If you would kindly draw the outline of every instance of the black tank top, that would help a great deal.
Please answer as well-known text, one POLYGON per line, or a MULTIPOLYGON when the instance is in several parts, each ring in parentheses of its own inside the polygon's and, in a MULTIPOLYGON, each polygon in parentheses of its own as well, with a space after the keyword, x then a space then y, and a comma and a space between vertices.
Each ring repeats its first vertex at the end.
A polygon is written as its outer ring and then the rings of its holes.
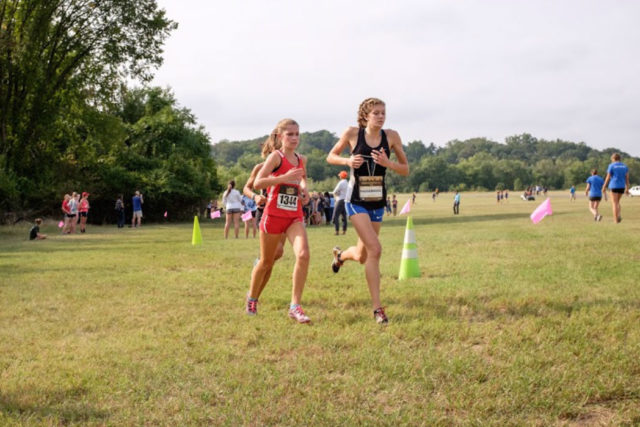
POLYGON ((380 145, 374 148, 370 147, 366 142, 365 135, 365 128, 360 128, 358 132, 358 137, 356 145, 352 151, 353 156, 359 154, 363 157, 364 162, 358 169, 352 169, 350 181, 350 194, 347 200, 353 203, 369 209, 377 209, 386 206, 386 187, 385 182, 386 168, 374 162, 371 153, 374 150, 384 150, 387 156, 390 157, 390 150, 385 131, 381 129, 381 140, 380 145))

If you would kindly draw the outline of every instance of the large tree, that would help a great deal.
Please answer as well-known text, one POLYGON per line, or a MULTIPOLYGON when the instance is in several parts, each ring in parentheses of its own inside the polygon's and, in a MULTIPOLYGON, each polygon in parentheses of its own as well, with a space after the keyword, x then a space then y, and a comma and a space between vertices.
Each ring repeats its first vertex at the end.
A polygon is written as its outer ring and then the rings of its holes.
POLYGON ((55 167, 70 141, 57 138, 60 122, 64 122, 68 116, 77 117, 75 110, 90 107, 98 111, 108 109, 120 87, 128 80, 150 81, 152 70, 162 63, 162 44, 177 24, 168 19, 154 0, 0 0, 0 168, 4 170, 0 180, 5 193, 10 193, 17 183, 22 187, 36 188, 51 179, 46 168, 55 167))

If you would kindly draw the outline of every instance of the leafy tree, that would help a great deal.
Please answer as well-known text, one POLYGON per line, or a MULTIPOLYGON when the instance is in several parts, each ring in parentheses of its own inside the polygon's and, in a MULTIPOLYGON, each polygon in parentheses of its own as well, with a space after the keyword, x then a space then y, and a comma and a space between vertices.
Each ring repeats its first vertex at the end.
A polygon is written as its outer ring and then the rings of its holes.
MULTIPOLYGON (((97 118, 112 105, 120 86, 128 79, 150 80, 152 70, 162 62, 162 43, 177 25, 165 17, 165 11, 159 9, 155 0, 45 0, 41 1, 1 0, 0 10, 0 168, 6 170, 13 181, 19 183, 21 190, 31 198, 38 198, 51 193, 52 182, 59 181, 58 172, 74 162, 74 158, 68 158, 68 153, 84 150, 73 141, 62 139, 59 124, 63 123, 82 134, 82 128, 76 120, 97 118)), ((89 152, 96 150, 97 146, 88 148, 89 152)))
POLYGON ((415 162, 419 162, 422 157, 429 155, 433 155, 421 141, 413 141, 403 148, 408 159, 415 162))

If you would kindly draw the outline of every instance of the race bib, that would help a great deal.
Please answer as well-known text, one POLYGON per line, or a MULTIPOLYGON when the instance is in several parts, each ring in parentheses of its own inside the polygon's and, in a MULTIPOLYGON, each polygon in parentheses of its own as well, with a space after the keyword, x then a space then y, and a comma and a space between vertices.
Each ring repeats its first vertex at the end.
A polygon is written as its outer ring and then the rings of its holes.
POLYGON ((281 185, 279 191, 277 198, 277 208, 280 209, 290 211, 296 211, 298 204, 298 188, 293 186, 281 185))
POLYGON ((359 188, 359 196, 362 201, 378 201, 383 200, 383 176, 358 176, 359 188))

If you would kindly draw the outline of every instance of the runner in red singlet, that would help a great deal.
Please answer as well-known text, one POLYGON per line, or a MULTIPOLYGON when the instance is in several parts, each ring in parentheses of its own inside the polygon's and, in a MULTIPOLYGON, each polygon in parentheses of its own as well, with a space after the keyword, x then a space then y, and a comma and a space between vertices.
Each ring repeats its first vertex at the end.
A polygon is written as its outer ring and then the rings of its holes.
POLYGON ((302 203, 308 203, 309 197, 306 185, 305 157, 298 155, 295 151, 299 143, 299 126, 293 119, 284 119, 279 122, 266 143, 276 147, 279 143, 282 148, 272 152, 266 159, 253 184, 255 189, 268 188, 268 197, 260 225, 260 258, 253 270, 250 288, 246 303, 246 312, 250 315, 256 315, 258 298, 265 285, 274 263, 277 249, 283 235, 290 241, 296 258, 293 274, 292 297, 288 316, 300 323, 307 323, 311 320, 304 312, 300 304, 309 266, 309 250, 306 232, 302 218, 302 203))

